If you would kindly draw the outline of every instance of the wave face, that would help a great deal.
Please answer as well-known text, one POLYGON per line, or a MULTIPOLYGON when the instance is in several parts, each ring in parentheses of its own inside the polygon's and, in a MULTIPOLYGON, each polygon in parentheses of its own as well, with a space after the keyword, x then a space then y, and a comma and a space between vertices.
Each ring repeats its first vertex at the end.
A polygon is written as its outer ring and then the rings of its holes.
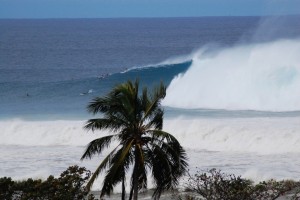
POLYGON ((98 77, 86 78, 64 81, 35 83, 37 82, 10 82, 0 83, 0 111, 0 118, 37 118, 41 119, 41 117, 47 118, 62 119, 78 118, 86 117, 86 113, 85 108, 90 101, 95 97, 104 95, 111 90, 111 88, 118 84, 139 78, 142 86, 147 86, 151 87, 158 84, 160 81, 164 81, 165 84, 169 84, 171 81, 177 74, 185 72, 191 64, 191 60, 186 62, 174 63, 166 63, 162 64, 130 69, 124 72, 109 74, 103 74, 98 77))
POLYGON ((203 50, 198 52, 193 59, 193 63, 187 72, 176 77, 172 81, 167 90, 167 95, 164 101, 164 105, 172 107, 183 108, 205 108, 216 109, 239 110, 281 111, 293 111, 300 110, 300 95, 299 91, 300 85, 300 39, 295 40, 281 40, 259 44, 252 44, 234 47, 215 51, 212 53, 207 53, 203 50))

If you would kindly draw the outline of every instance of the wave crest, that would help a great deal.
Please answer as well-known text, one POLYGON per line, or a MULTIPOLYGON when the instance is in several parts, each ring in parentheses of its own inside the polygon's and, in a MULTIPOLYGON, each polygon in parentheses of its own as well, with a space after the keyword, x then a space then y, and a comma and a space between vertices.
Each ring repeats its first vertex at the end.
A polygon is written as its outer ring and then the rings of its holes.
POLYGON ((167 90, 167 95, 163 103, 166 106, 182 108, 205 108, 216 109, 239 110, 283 111, 291 111, 300 110, 300 95, 299 91, 300 85, 300 39, 296 40, 280 40, 272 42, 260 44, 252 44, 215 51, 214 53, 204 53, 201 51, 194 56, 192 65, 187 72, 178 76, 172 80, 167 90))

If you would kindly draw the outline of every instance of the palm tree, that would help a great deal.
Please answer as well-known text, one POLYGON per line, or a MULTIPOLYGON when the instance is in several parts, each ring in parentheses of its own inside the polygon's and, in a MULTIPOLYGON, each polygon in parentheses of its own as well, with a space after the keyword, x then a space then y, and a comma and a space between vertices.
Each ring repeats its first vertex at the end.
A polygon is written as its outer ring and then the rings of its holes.
POLYGON ((150 171, 155 184, 155 189, 153 195, 153 199, 159 199, 162 191, 172 188, 178 184, 179 178, 185 173, 187 166, 187 160, 185 151, 173 135, 163 131, 163 110, 160 103, 166 94, 166 88, 162 83, 149 94, 146 87, 139 93, 139 82, 137 79, 134 83, 130 81, 116 86, 107 96, 95 98, 88 106, 88 111, 94 114, 101 113, 103 114, 98 118, 88 120, 85 128, 93 131, 97 129, 102 130, 110 130, 113 134, 96 139, 89 143, 81 159, 91 158, 96 154, 100 154, 104 149, 109 147, 112 141, 118 141, 118 145, 105 157, 92 176, 87 185, 89 190, 98 176, 102 171, 107 169, 100 196, 109 195, 116 184, 122 183, 122 199, 125 199, 125 176, 129 171, 133 171, 130 180, 131 187, 129 199, 137 200, 139 191, 147 188, 147 176, 150 171))

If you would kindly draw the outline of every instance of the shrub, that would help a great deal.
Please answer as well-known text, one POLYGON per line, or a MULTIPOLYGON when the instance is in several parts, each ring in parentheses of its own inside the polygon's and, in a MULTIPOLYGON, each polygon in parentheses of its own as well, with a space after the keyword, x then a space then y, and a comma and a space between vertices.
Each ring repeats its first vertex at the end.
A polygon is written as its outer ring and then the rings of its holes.
POLYGON ((299 199, 299 197, 297 197, 299 192, 296 188, 299 188, 300 184, 299 182, 291 181, 293 180, 277 181, 276 181, 272 179, 268 181, 264 181, 259 183, 253 187, 253 199, 262 200, 271 200, 276 199, 280 197, 293 190, 294 190, 294 195, 290 198, 293 199, 299 199))
MULTIPOLYGON (((5 177, 0 179, 0 199, 11 200, 63 200, 79 200, 83 199, 89 195, 85 187, 86 182, 90 177, 91 173, 83 167, 74 166, 70 166, 67 170, 62 173, 58 179, 50 175, 44 182, 40 179, 34 180, 30 178, 26 180, 22 181, 12 181, 11 178, 7 178, 5 177)), ((92 195, 90 195, 88 200, 92 200, 94 199, 92 195)))
POLYGON ((13 194, 13 190, 14 182, 11 178, 3 177, 4 178, 0 178, 0 199, 10 199, 10 198, 13 194))
POLYGON ((188 174, 188 180, 186 184, 186 190, 193 193, 198 195, 187 195, 184 197, 181 196, 179 199, 192 199, 219 200, 223 199, 230 200, 274 200, 288 193, 289 192, 294 191, 294 196, 290 199, 298 199, 297 194, 298 196, 299 191, 295 189, 300 187, 300 183, 290 180, 282 181, 278 181, 272 180, 261 182, 255 185, 252 181, 236 176, 232 174, 226 174, 219 171, 215 169, 212 169, 207 172, 203 173, 198 172, 193 175, 188 174))

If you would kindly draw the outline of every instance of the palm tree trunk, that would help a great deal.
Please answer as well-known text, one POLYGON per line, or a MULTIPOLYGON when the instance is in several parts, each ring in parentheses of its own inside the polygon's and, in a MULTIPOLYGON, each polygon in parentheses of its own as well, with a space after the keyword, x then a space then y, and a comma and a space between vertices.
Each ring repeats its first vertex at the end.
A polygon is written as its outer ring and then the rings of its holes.
POLYGON ((138 200, 138 184, 136 180, 136 184, 135 182, 133 189, 134 190, 133 195, 133 200, 138 200))
POLYGON ((129 200, 132 200, 133 192, 133 187, 131 187, 130 193, 129 200))
POLYGON ((122 180, 122 200, 125 200, 126 191, 125 190, 125 173, 124 176, 122 180))
POLYGON ((138 150, 136 146, 135 149, 135 165, 133 173, 133 187, 132 185, 133 189, 133 200, 138 200, 138 173, 139 169, 138 168, 139 165, 138 160, 139 162, 138 155, 138 150))

